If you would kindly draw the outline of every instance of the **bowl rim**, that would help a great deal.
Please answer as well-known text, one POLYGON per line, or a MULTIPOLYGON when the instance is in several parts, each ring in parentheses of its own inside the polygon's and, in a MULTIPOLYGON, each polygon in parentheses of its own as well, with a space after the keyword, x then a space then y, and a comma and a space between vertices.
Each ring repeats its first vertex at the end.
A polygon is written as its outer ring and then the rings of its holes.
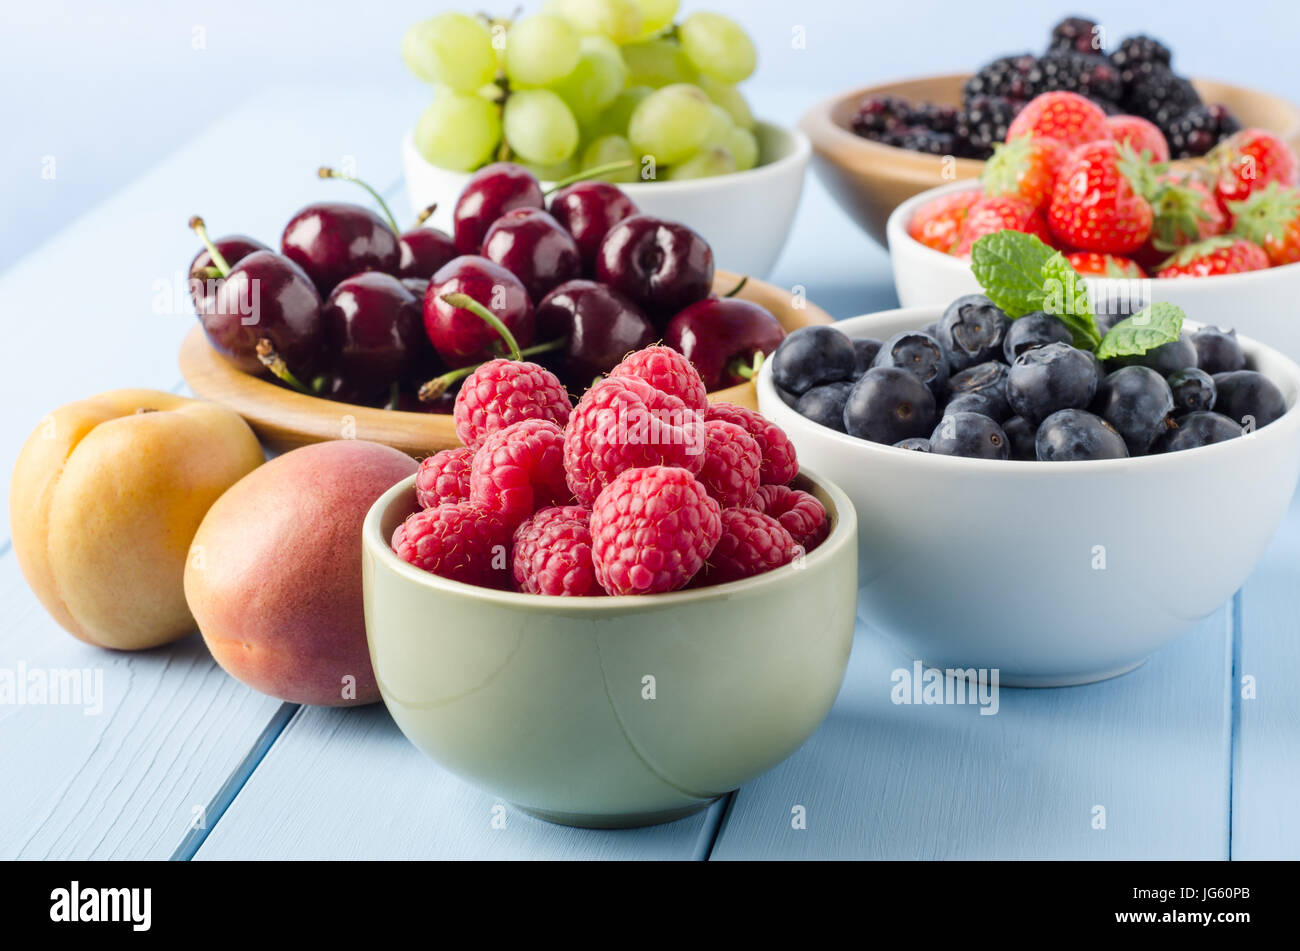
MULTIPOLYGON (((812 156, 812 146, 808 136, 798 127, 787 127, 768 120, 755 118, 754 123, 755 130, 761 127, 766 133, 776 133, 784 138, 784 143, 790 147, 787 154, 773 161, 747 169, 704 178, 675 181, 663 181, 616 183, 620 189, 628 191, 634 197, 651 189, 656 193, 674 192, 687 194, 709 190, 719 184, 737 181, 759 185, 758 179, 778 176, 794 168, 805 168, 812 156)), ((414 125, 402 134, 402 152, 437 174, 467 179, 478 170, 460 171, 442 168, 428 161, 414 146, 414 125)), ((548 181, 539 181, 544 190, 555 183, 548 181)))
MULTIPOLYGON (((808 420, 783 401, 772 380, 771 361, 765 361, 756 381, 760 404, 775 407, 776 415, 763 415, 790 433, 803 429, 851 452, 864 453, 863 460, 891 459, 904 464, 945 467, 958 474, 981 472, 1017 473, 1022 477, 1031 477, 1036 471, 1044 478, 1064 477, 1073 474, 1105 473, 1119 475, 1136 472, 1149 474, 1184 465, 1184 458, 1204 459, 1211 453, 1224 454, 1237 451, 1234 446, 1245 440, 1282 439, 1285 432, 1295 441, 1300 434, 1300 366, 1284 354, 1250 337, 1238 335, 1238 339, 1248 356, 1264 355, 1286 369, 1292 393, 1291 403, 1279 419, 1239 438, 1179 452, 1113 459, 1072 461, 1068 463, 1052 464, 1034 460, 992 460, 912 451, 855 437, 808 420), (902 462, 906 456, 919 457, 920 461, 902 462)), ((873 322, 912 320, 918 329, 941 315, 945 307, 894 308, 839 320, 834 326, 852 337, 867 335, 853 332, 870 327, 873 322)), ((1184 325, 1196 329, 1213 325, 1188 320, 1184 325)))
MULTIPOLYGON (((699 588, 678 590, 661 594, 581 597, 533 594, 494 589, 442 577, 423 570, 399 558, 382 532, 382 524, 390 507, 414 487, 417 476, 412 474, 390 487, 369 508, 362 524, 362 546, 378 563, 400 577, 433 591, 475 599, 502 607, 602 617, 662 609, 715 599, 740 596, 756 588, 772 584, 789 576, 778 568, 741 580, 699 588)), ((804 571, 851 550, 856 553, 857 515, 848 494, 834 483, 802 466, 797 478, 805 479, 828 496, 834 526, 827 538, 814 550, 805 554, 804 571)))
MULTIPOLYGON (((909 253, 915 253, 932 266, 964 271, 969 269, 969 261, 931 248, 912 237, 908 232, 908 226, 917 209, 929 201, 947 194, 979 189, 979 179, 965 179, 933 187, 906 199, 892 211, 886 221, 886 236, 891 259, 895 252, 895 241, 906 245, 909 253)), ((1082 275, 1086 281, 1107 287, 1125 285, 1132 282, 1146 283, 1158 288, 1177 282, 1179 287, 1194 286, 1202 282, 1214 282, 1214 286, 1231 288, 1234 283, 1247 283, 1273 279, 1281 280, 1300 271, 1300 261, 1287 264, 1233 274, 1175 278, 1162 278, 1151 276, 1143 278, 1117 278, 1098 275, 1082 275), (1274 277, 1278 273, 1283 273, 1285 277, 1274 277)))

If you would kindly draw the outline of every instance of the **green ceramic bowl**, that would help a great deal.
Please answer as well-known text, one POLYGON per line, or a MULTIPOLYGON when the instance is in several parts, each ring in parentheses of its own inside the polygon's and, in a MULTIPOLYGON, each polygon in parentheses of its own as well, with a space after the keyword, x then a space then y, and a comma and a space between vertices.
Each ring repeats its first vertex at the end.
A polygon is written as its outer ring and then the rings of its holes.
POLYGON ((634 826, 666 821, 692 813, 787 758, 819 727, 839 691, 849 656, 855 621, 857 578, 856 517, 851 503, 840 489, 804 471, 800 485, 820 498, 833 521, 829 539, 797 564, 734 583, 656 596, 568 598, 502 592, 447 580, 408 565, 391 551, 393 530, 416 508, 413 477, 396 485, 373 504, 363 527, 364 603, 370 654, 384 702, 403 734, 441 766, 524 810, 549 821, 592 827, 634 826))

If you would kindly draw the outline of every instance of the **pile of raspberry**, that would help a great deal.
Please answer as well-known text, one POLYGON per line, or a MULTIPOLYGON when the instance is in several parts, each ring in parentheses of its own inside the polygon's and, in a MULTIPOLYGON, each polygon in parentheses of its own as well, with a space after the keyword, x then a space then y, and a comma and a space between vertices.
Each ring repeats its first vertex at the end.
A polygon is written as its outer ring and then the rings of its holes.
POLYGON ((799 473, 794 447, 780 428, 749 409, 729 403, 708 404, 702 378, 686 358, 671 348, 655 345, 630 354, 572 405, 559 379, 540 365, 501 359, 483 364, 467 379, 456 397, 453 420, 464 447, 439 452, 421 462, 415 483, 420 508, 395 530, 391 545, 400 558, 431 573, 470 584, 534 594, 580 596, 652 594, 735 581, 783 566, 818 546, 830 532, 826 510, 814 496, 789 485, 799 473))

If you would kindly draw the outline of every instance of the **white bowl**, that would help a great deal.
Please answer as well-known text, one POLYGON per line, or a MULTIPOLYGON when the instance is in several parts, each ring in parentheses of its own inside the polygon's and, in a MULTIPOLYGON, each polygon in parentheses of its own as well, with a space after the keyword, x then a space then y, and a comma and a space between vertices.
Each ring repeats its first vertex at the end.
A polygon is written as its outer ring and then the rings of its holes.
MULTIPOLYGON (((860 440, 809 421, 787 406, 773 386, 770 361, 756 383, 760 411, 789 434, 801 461, 844 489, 857 511, 859 523, 859 617, 899 642, 911 655, 937 668, 997 668, 1003 685, 1054 686, 1091 682, 1124 673, 1214 611, 1248 578, 1291 501, 1300 471, 1300 366, 1275 350, 1241 336, 1249 362, 1282 389, 1288 409, 1283 417, 1247 436, 1198 449, 1129 459, 1063 463, 981 460, 920 453, 860 440)), ((837 323, 851 337, 885 338, 900 330, 920 328, 939 317, 942 307, 886 311, 837 323)))
MULTIPOLYGON (((1199 278, 1129 280, 1105 278, 1087 278, 1092 301, 1165 301, 1179 306, 1190 319, 1236 329, 1266 343, 1297 361, 1300 355, 1300 263, 1241 274, 1199 278)), ((907 226, 920 206, 940 195, 979 186, 968 181, 947 184, 921 193, 899 205, 888 218, 886 231, 897 293, 901 307, 945 306, 960 295, 982 292, 966 261, 927 247, 908 235, 907 226)))
MULTIPOLYGON (((812 150, 804 133, 759 121, 754 130, 760 146, 760 164, 751 170, 703 179, 674 182, 640 182, 619 185, 644 213, 687 224, 704 236, 713 249, 716 266, 762 279, 771 272, 785 244, 802 191, 804 176, 812 150)), ((437 201, 438 208, 430 220, 432 225, 450 232, 453 208, 471 174, 438 168, 425 160, 415 147, 412 132, 408 132, 401 142, 407 192, 415 215, 437 201)))

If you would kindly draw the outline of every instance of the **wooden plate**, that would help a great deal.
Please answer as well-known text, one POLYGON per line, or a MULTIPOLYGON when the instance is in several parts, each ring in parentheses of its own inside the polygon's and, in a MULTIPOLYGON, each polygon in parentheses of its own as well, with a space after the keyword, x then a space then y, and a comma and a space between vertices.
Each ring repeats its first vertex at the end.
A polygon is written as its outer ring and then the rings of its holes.
MULTIPOLYGON (((341 438, 365 439, 393 446, 418 458, 459 444, 450 415, 387 410, 347 404, 305 395, 237 370, 209 346, 201 327, 196 325, 183 341, 179 354, 179 365, 186 382, 197 396, 225 405, 243 417, 266 445, 280 452, 307 444, 341 438)), ((788 332, 806 325, 831 323, 830 316, 805 299, 771 284, 750 279, 739 296, 768 308, 788 332)), ((710 400, 731 402, 758 408, 752 382, 711 393, 710 400)), ((739 281, 738 275, 720 271, 715 275, 714 290, 725 294, 739 281)))

